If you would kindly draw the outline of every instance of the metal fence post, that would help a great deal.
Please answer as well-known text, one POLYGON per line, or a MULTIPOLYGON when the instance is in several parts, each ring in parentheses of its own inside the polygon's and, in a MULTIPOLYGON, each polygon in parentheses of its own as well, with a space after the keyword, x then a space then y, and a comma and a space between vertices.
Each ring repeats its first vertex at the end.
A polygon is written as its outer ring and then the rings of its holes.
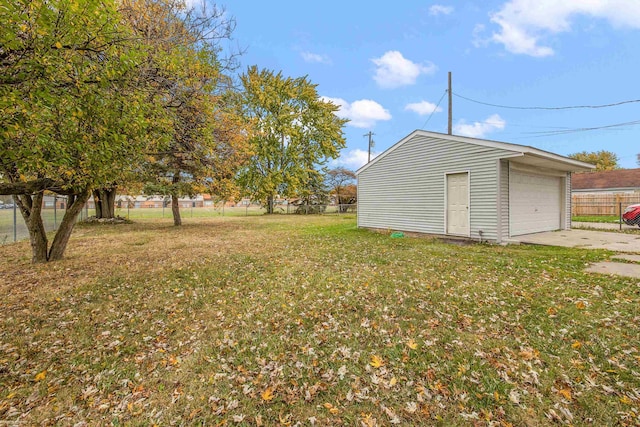
POLYGON ((13 224, 14 238, 14 242, 18 241, 17 240, 17 211, 16 196, 13 196, 13 224))
POLYGON ((53 229, 56 230, 57 228, 57 195, 54 195, 54 225, 53 229))

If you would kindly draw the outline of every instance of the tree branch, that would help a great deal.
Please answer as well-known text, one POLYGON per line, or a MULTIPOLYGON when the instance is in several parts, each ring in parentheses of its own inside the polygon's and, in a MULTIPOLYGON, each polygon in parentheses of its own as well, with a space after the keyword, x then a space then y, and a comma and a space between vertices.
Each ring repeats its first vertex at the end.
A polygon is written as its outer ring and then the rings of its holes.
POLYGON ((63 188, 60 184, 49 178, 43 178, 25 182, 0 182, 0 195, 24 195, 40 193, 46 190, 63 195, 69 195, 76 194, 75 191, 63 188))

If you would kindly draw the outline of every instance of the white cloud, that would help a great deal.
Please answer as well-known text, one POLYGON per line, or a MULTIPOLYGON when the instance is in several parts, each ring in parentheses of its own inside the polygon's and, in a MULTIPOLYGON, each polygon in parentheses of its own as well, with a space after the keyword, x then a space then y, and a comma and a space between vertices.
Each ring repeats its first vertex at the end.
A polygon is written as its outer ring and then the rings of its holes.
POLYGON ((459 121, 454 127, 453 132, 457 135, 479 138, 483 138, 488 134, 495 131, 503 130, 506 125, 506 121, 497 114, 493 114, 484 121, 482 122, 475 122, 471 124, 467 123, 463 120, 459 121))
POLYGON ((407 59, 398 51, 388 51, 382 57, 371 60, 377 67, 373 78, 381 88, 394 88, 406 85, 410 85, 415 83, 418 76, 422 74, 433 74, 437 68, 434 64, 430 63, 426 65, 415 63, 407 59))
POLYGON ((615 27, 628 27, 640 30, 640 1, 635 0, 511 0, 504 4, 500 10, 490 15, 491 21, 501 27, 498 32, 493 33, 491 40, 497 43, 503 44, 507 51, 518 54, 523 54, 538 57, 543 57, 553 55, 554 51, 551 47, 542 45, 543 39, 549 35, 571 31, 572 27, 571 18, 576 15, 585 15, 606 20, 615 27))
POLYGON ((493 40, 491 39, 482 38, 486 28, 484 24, 476 24, 472 32, 472 43, 476 48, 485 47, 493 40))
POLYGON ((442 108, 430 102, 426 101, 422 101, 417 103, 410 103, 405 106, 405 110, 412 111, 422 116, 431 114, 435 112, 441 112, 442 108))
MULTIPOLYGON (((336 159, 331 162, 332 166, 342 166, 352 170, 356 170, 363 166, 367 163, 368 159, 368 151, 360 149, 354 149, 342 154, 336 159)), ((380 154, 380 153, 371 151, 371 161, 380 154)))
POLYGON ((350 103, 340 98, 321 97, 326 102, 331 102, 341 108, 335 114, 341 118, 345 118, 350 120, 348 125, 360 128, 368 128, 374 126, 377 121, 385 121, 391 119, 391 114, 379 104, 373 100, 363 99, 350 103))
POLYGON ((206 1, 204 0, 184 0, 185 5, 187 9, 198 8, 202 8, 206 3, 206 1))
POLYGON ((451 6, 447 6, 437 4, 433 5, 429 8, 429 14, 434 16, 443 15, 447 15, 451 14, 454 10, 455 9, 451 6))
POLYGON ((331 63, 331 59, 326 55, 313 53, 309 52, 301 52, 301 55, 305 62, 312 63, 316 63, 329 64, 331 63))

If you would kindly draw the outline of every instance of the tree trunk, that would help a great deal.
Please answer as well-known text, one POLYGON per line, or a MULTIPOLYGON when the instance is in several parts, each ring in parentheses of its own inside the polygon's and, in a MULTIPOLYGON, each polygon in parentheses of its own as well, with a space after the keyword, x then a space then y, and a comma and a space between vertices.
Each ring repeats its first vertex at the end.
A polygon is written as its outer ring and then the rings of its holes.
POLYGON ((49 261, 54 261, 62 259, 72 232, 76 222, 77 216, 84 206, 90 195, 89 190, 69 198, 68 205, 61 223, 56 233, 47 257, 49 261))
POLYGON ((93 194, 96 213, 96 218, 101 218, 110 219, 115 217, 115 199, 117 186, 116 188, 115 186, 110 188, 105 188, 93 190, 93 194))
MULTIPOLYGON (((114 187, 107 190, 106 190, 108 214, 108 218, 115 218, 115 205, 116 191, 116 187, 114 187)), ((103 215, 105 209, 103 205, 103 215)))
POLYGON ((172 194, 171 197, 171 204, 174 223, 174 226, 181 226, 182 224, 180 212, 179 207, 179 199, 178 201, 179 196, 176 194, 172 194))
POLYGON ((273 214, 274 210, 274 196, 268 196, 267 201, 267 214, 273 214))
POLYGON ((28 195, 20 195, 15 197, 15 201, 19 208, 28 230, 32 252, 32 263, 42 263, 47 262, 47 258, 48 242, 44 225, 41 214, 43 199, 43 192, 38 192, 34 196, 28 195))
POLYGON ((102 218, 102 198, 99 190, 94 190, 93 193, 94 204, 95 210, 95 214, 96 218, 102 218))
POLYGON ((177 190, 178 186, 177 185, 180 181, 180 174, 177 170, 172 177, 173 191, 170 195, 171 195, 171 199, 172 213, 174 222, 174 226, 181 226, 182 222, 179 207, 179 195, 177 190))
POLYGON ((49 250, 46 232, 42 218, 43 192, 40 192, 34 195, 20 195, 15 197, 15 201, 19 208, 29 232, 30 241, 32 252, 32 263, 41 263, 62 259, 77 217, 90 195, 90 191, 88 189, 81 194, 69 196, 66 210, 62 221, 56 233, 50 249, 49 250))

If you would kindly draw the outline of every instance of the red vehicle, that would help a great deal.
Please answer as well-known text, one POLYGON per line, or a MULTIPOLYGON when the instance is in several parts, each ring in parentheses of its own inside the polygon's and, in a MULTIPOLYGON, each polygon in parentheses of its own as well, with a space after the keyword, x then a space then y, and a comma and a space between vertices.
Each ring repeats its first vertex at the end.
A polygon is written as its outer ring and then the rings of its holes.
POLYGON ((629 225, 640 225, 640 204, 635 204, 627 207, 624 211, 622 218, 624 222, 629 225))

